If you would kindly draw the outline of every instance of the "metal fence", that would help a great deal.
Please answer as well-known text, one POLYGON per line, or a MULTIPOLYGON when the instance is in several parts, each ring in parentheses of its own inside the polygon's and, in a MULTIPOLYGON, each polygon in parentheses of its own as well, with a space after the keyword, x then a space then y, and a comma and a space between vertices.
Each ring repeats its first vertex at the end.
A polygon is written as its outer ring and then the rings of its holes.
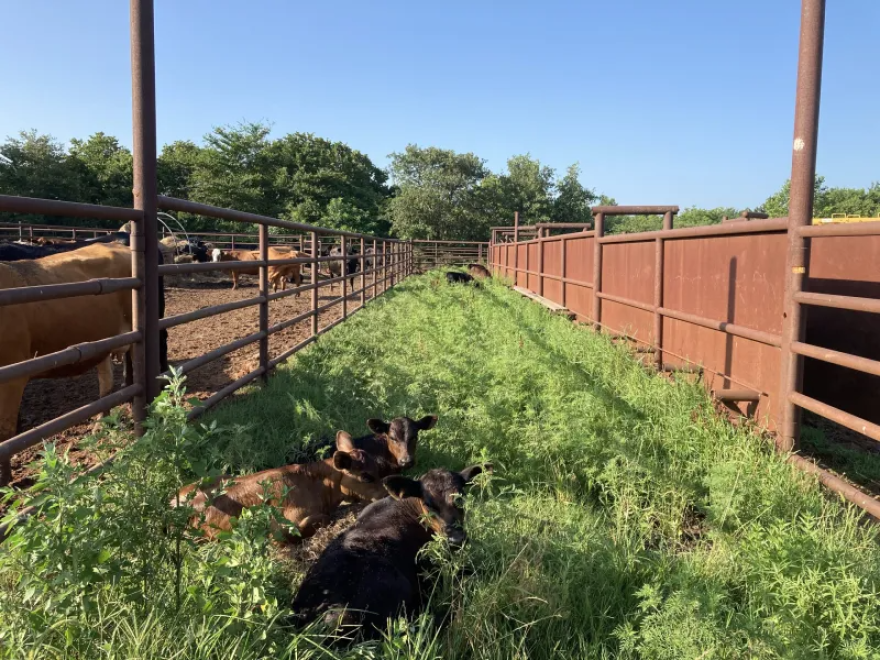
MULTIPOLYGON (((113 233, 114 229, 94 227, 21 222, 0 222, 0 239, 15 241, 38 242, 43 239, 79 240, 98 237, 113 233)), ((185 233, 172 227, 162 232, 180 239, 195 238, 208 242, 215 247, 228 250, 245 249, 258 249, 259 241, 259 233, 212 231, 196 231, 185 233)), ((308 240, 302 234, 270 233, 269 238, 270 245, 281 245, 290 246, 298 250, 307 248, 308 240)))
MULTIPOLYGON (((189 413, 193 419, 231 393, 258 379, 265 380, 273 368, 350 316, 349 301, 359 296, 361 309, 369 296, 380 294, 413 272, 412 245, 408 242, 322 228, 157 195, 157 166, 153 0, 131 0, 131 28, 133 115, 134 209, 0 195, 0 212, 81 218, 130 224, 131 271, 129 277, 106 277, 90 280, 0 289, 0 305, 7 324, 15 322, 14 312, 66 298, 103 295, 131 289, 131 331, 82 343, 53 353, 0 366, 0 403, 17 411, 27 379, 59 368, 92 363, 113 351, 130 350, 133 382, 119 390, 17 435, 14 417, 7 408, 0 429, 0 481, 10 481, 12 456, 54 434, 130 400, 134 422, 139 433, 149 404, 160 392, 160 331, 200 319, 251 306, 259 307, 259 331, 183 363, 180 368, 185 374, 246 345, 259 344, 258 367, 210 396, 189 413), (244 232, 229 239, 256 237, 257 261, 242 261, 159 265, 159 210, 191 213, 256 227, 256 234, 244 232), (256 297, 160 319, 159 281, 161 276, 221 270, 228 271, 259 268, 259 291, 256 297), (309 268, 310 283, 270 294, 268 279, 269 268, 297 264, 309 268), (269 326, 269 302, 305 291, 312 295, 309 311, 269 326), (311 323, 310 337, 270 358, 269 336, 305 320, 311 323), (302 253, 283 259, 269 259, 270 226, 296 236, 302 253), (357 259, 359 287, 351 291, 343 262, 340 276, 318 280, 319 263, 357 259), (335 305, 342 305, 342 317, 321 329, 318 323, 320 313, 335 305), (319 307, 318 289, 340 283, 340 296, 319 307), (321 256, 321 239, 341 246, 341 256, 321 256)), ((107 228, 69 228, 71 238, 106 233, 107 228)), ((28 237, 54 229, 47 225, 29 225, 28 237)))
POLYGON ((459 266, 471 263, 484 263, 488 257, 488 242, 463 241, 443 241, 413 240, 413 258, 415 271, 421 273, 442 266, 459 266))
MULTIPOLYGON (((770 429, 778 432, 780 449, 789 451, 796 446, 797 430, 786 437, 784 426, 789 403, 813 412, 880 442, 877 403, 880 387, 880 317, 863 314, 880 310, 880 222, 840 225, 797 226, 787 218, 748 220, 694 228, 673 229, 676 206, 628 207, 594 207, 595 230, 490 246, 490 263, 495 272, 513 279, 515 286, 571 311, 579 319, 634 345, 659 371, 702 370, 715 398, 747 415, 757 417, 770 429), (663 230, 604 236, 605 219, 614 215, 663 215, 663 230), (794 305, 814 306, 801 334, 787 342, 783 329, 794 305), (811 358, 804 387, 801 376, 795 385, 787 379, 786 356, 811 358), (786 258, 791 242, 811 240, 809 259, 792 267, 786 258), (809 272, 800 290, 789 295, 791 267, 809 272)), ((520 234, 517 225, 504 233, 520 234)), ((855 497, 864 504, 869 498, 861 494, 855 497)), ((871 499, 874 509, 880 514, 880 504, 871 499)))

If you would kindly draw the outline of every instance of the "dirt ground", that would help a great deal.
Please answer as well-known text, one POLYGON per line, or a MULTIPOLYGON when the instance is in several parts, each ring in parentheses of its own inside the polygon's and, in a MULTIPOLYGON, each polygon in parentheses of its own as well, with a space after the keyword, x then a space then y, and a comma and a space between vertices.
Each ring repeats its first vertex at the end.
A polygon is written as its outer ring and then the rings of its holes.
MULTIPOLYGON (((237 339, 258 331, 258 306, 251 307, 188 323, 169 329, 169 364, 178 365, 237 339)), ((97 374, 94 369, 76 378, 34 380, 29 383, 25 391, 20 413, 20 430, 29 429, 96 400, 99 396, 97 374)), ((166 306, 165 316, 168 317, 215 305, 247 299, 258 295, 256 277, 243 277, 235 291, 227 274, 167 277, 165 286, 166 306)), ((258 366, 258 344, 254 343, 224 356, 188 374, 187 383, 188 395, 204 399, 225 386, 252 371, 258 366)), ((269 337, 270 360, 311 335, 311 320, 307 319, 269 337)), ((292 296, 270 302, 270 326, 305 312, 310 308, 311 292, 306 291, 299 296, 292 296)), ((60 447, 68 448, 73 462, 89 464, 94 460, 91 455, 77 446, 77 441, 90 433, 93 424, 79 424, 50 438, 60 447)), ((42 443, 13 457, 13 486, 25 489, 32 484, 33 469, 29 467, 41 450, 42 443)), ((341 317, 343 306, 339 303, 319 314, 319 329, 341 317)), ((318 306, 324 305, 341 295, 341 286, 337 283, 331 291, 330 286, 320 288, 318 306)), ((114 364, 115 388, 123 387, 122 364, 114 364)), ((349 312, 360 307, 360 295, 348 299, 349 312)), ((360 281, 356 278, 355 287, 360 288, 360 281)))

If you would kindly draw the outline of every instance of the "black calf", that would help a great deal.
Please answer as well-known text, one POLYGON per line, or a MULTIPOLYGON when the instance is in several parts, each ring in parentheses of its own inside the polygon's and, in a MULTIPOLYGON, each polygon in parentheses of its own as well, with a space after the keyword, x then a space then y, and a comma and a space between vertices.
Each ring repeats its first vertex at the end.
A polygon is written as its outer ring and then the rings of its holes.
POLYGON ((458 473, 440 469, 431 470, 418 481, 400 475, 388 476, 382 481, 391 497, 374 502, 363 511, 354 525, 333 540, 308 572, 295 598, 292 609, 302 624, 322 618, 327 625, 364 626, 363 635, 373 636, 385 628, 386 620, 403 612, 412 615, 422 608, 427 585, 422 585, 417 559, 418 552, 436 534, 444 536, 452 546, 460 546, 465 542, 463 497, 467 484, 483 470, 483 466, 472 466, 458 473))
POLYGON ((456 272, 447 272, 446 275, 447 282, 450 284, 456 284, 458 283, 463 284, 472 283, 477 284, 472 276, 464 273, 456 272))

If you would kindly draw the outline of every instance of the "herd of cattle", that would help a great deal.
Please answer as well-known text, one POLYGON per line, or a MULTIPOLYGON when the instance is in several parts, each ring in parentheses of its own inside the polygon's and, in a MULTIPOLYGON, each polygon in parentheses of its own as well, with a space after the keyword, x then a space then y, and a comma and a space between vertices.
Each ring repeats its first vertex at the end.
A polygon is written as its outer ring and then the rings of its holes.
MULTIPOLYGON (((0 367, 61 351, 78 344, 96 341, 132 331, 131 294, 126 289, 109 294, 39 301, 3 307, 0 319, 0 367)), ((127 278, 131 276, 130 233, 118 230, 93 239, 79 240, 40 239, 31 242, 0 242, 0 289, 66 284, 104 278, 127 278)), ((193 239, 185 240, 168 237, 159 242, 158 258, 160 264, 193 261, 201 263, 236 260, 257 261, 259 252, 246 250, 222 251, 203 241, 193 239)), ((40 374, 40 378, 62 378, 80 375, 97 366, 100 397, 108 395, 113 389, 112 354, 123 359, 126 384, 133 382, 129 349, 124 347, 114 351, 92 356, 74 364, 58 367, 40 374)), ((22 397, 30 377, 22 377, 0 384, 0 443, 19 433, 19 413, 22 397)), ((301 265, 270 266, 268 276, 275 290, 280 286, 285 290, 288 280, 301 284, 301 265)), ((355 254, 346 260, 328 262, 329 277, 351 276, 358 271, 360 260, 355 254)), ((162 371, 168 370, 167 329, 160 330, 160 362, 162 371)), ((269 251, 270 259, 305 257, 309 255, 273 246, 269 251)), ((12 478, 10 460, 0 460, 0 486, 8 484, 12 478)), ((382 254, 373 252, 371 247, 364 259, 367 268, 372 268, 382 254)), ((164 278, 159 277, 159 315, 164 316, 164 278)), ((239 274, 257 274, 258 269, 233 272, 233 288, 237 287, 239 274)), ((328 251, 329 256, 341 256, 341 250, 337 247, 328 251)))
POLYGON ((350 527, 332 540, 308 571, 291 606, 296 626, 318 621, 331 629, 340 627, 369 638, 384 630, 388 619, 401 613, 416 614, 422 609, 431 590, 426 583, 426 561, 418 553, 435 535, 446 540, 453 547, 460 547, 466 539, 463 500, 466 487, 482 470, 491 470, 491 465, 475 465, 458 472, 435 468, 417 480, 401 475, 401 471, 414 465, 419 432, 430 430, 437 424, 437 415, 426 416, 417 421, 403 416, 388 422, 378 419, 366 420, 371 433, 357 438, 342 430, 337 433, 333 457, 321 461, 286 466, 236 478, 228 476, 182 488, 170 505, 192 507, 191 525, 201 530, 204 538, 213 540, 219 532, 231 530, 232 521, 246 508, 266 503, 275 508, 292 525, 293 533, 278 528, 278 537, 289 543, 308 537, 330 522, 332 514, 345 501, 370 502, 350 527))
MULTIPOLYGON (((412 614, 420 610, 426 590, 419 550, 437 534, 454 546, 465 542, 463 499, 465 487, 485 467, 473 465, 459 473, 434 469, 416 481, 400 473, 414 465, 418 433, 435 427, 437 416, 427 416, 421 419, 367 420, 371 434, 356 438, 340 430, 331 459, 283 467, 240 478, 224 477, 207 484, 195 484, 183 489, 174 499, 175 506, 185 503, 193 509, 192 523, 208 540, 229 527, 245 508, 262 503, 268 488, 269 501, 292 524, 295 531, 277 530, 287 542, 313 535, 344 501, 371 502, 354 524, 330 543, 308 573, 294 601, 293 610, 298 624, 321 620, 330 625, 353 625, 369 636, 384 628, 388 618, 402 611, 412 614)), ((131 291, 124 289, 107 294, 38 301, 4 307, 0 316, 0 367, 132 331, 131 291)), ((129 278, 132 266, 129 233, 122 231, 91 240, 0 243, 0 289, 57 285, 102 278, 129 278)), ((257 251, 223 251, 199 240, 160 244, 159 262, 257 261, 257 251)), ((19 409, 28 376, 0 384, 0 443, 17 433, 19 409)), ((101 397, 113 390, 112 355, 97 353, 78 362, 41 373, 40 377, 57 378, 78 375, 97 366, 101 397)), ((330 278, 349 277, 352 287, 362 259, 352 252, 346 259, 327 262, 330 278)), ((274 288, 285 288, 288 280, 301 284, 301 264, 270 266, 268 274, 274 288)), ((469 282, 491 276, 483 266, 471 264, 468 273, 447 273, 449 283, 469 282)), ((310 256, 273 246, 269 251, 269 259, 286 259, 310 256)), ((112 351, 123 358, 127 385, 132 377, 128 346, 112 351)), ((370 249, 364 256, 364 269, 372 269, 383 255, 370 249)), ((161 369, 167 370, 167 331, 161 331, 161 369)), ((0 484, 7 484, 12 478, 10 462, 0 465, 0 484)), ((159 277, 160 315, 164 315, 164 281, 159 277)), ((238 286, 238 275, 258 273, 258 269, 239 271, 233 277, 233 289, 238 286)), ((329 256, 342 257, 339 246, 329 250, 329 256)))

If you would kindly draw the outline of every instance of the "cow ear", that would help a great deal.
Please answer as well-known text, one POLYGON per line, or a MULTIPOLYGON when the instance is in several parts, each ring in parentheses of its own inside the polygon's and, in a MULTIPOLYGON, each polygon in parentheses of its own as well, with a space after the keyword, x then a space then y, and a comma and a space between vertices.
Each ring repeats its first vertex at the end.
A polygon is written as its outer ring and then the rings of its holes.
POLYGON ((388 432, 390 428, 390 424, 387 423, 380 419, 373 418, 367 420, 366 424, 370 430, 377 434, 384 434, 388 432))
POLYGON ((352 459, 351 455, 344 451, 336 451, 333 455, 333 465, 336 470, 341 471, 350 470, 352 467, 354 462, 352 459))
POLYGON ((344 430, 337 431, 336 440, 336 449, 342 452, 349 452, 354 450, 355 448, 352 436, 344 430))
POLYGON ((401 500, 409 497, 422 498, 423 491, 421 482, 401 475, 394 475, 383 478, 383 485, 388 492, 394 499, 401 500))
POLYGON ((418 425, 421 430, 426 431, 432 429, 436 424, 439 418, 435 415, 427 415, 418 421, 418 425))
POLYGON ((488 463, 480 465, 474 465, 461 470, 460 475, 465 481, 465 483, 470 483, 476 476, 485 471, 490 473, 493 471, 493 467, 491 463, 488 463))

